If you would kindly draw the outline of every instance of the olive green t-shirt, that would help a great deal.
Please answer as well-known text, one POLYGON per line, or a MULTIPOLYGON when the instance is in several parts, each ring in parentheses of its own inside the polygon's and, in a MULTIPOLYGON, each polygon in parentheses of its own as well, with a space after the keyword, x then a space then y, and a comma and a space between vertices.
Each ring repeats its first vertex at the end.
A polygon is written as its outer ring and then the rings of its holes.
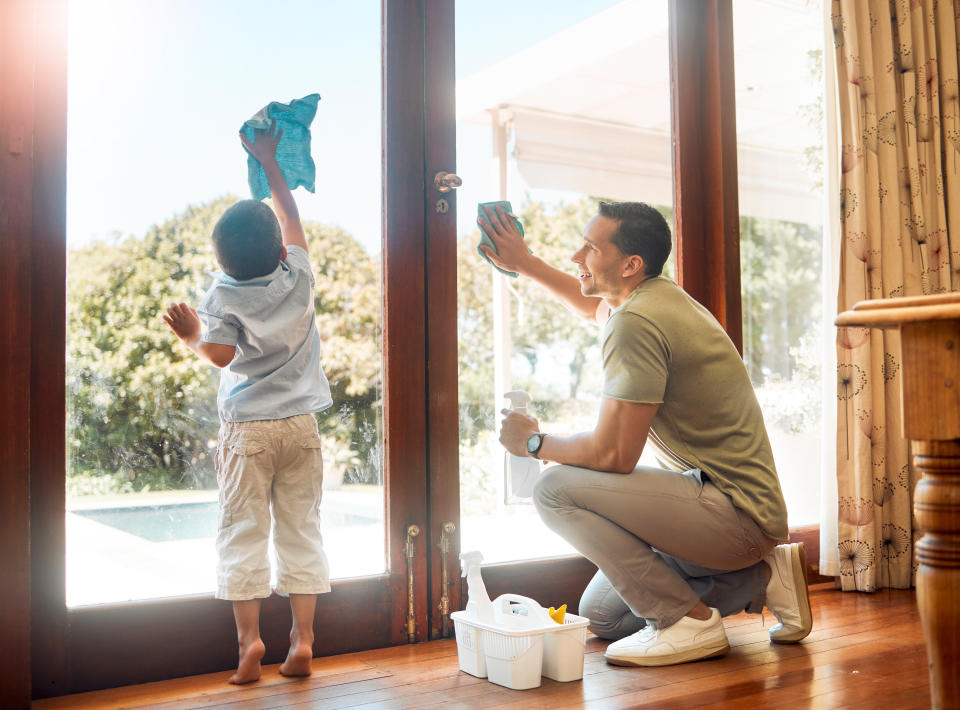
POLYGON ((679 471, 699 469, 739 508, 748 513, 771 538, 781 541, 788 540, 787 513, 761 411, 743 362, 731 340, 711 313, 672 281, 659 275, 642 282, 620 307, 613 310, 603 329, 602 344, 604 383, 602 395, 623 401, 660 404, 648 437, 664 467, 679 471))

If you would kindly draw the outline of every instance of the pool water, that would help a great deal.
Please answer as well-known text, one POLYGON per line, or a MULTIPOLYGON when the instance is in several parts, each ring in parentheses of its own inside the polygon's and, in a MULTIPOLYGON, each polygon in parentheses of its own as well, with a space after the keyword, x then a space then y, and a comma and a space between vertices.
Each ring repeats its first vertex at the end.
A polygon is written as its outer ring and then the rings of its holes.
MULTIPOLYGON (((70 511, 75 514, 115 528, 152 542, 212 538, 217 535, 217 502, 191 503, 70 511)), ((327 510, 321 507, 321 523, 323 528, 381 525, 381 520, 371 516, 334 510, 327 510)))

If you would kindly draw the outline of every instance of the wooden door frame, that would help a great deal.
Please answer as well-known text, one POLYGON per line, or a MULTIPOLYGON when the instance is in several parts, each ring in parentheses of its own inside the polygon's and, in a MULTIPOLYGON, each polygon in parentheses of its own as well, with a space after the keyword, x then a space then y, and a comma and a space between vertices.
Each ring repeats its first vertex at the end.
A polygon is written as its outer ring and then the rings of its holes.
MULTIPOLYGON (((33 300, 46 297, 34 268, 57 272, 57 255, 49 256, 52 262, 42 266, 46 222, 42 203, 34 197, 39 185, 46 184, 43 169, 49 155, 47 104, 51 97, 39 90, 45 81, 60 82, 60 73, 50 69, 66 62, 62 48, 55 46, 65 33, 65 23, 48 23, 44 7, 32 0, 13 0, 0 4, 0 292, 7 309, 0 321, 0 482, 0 558, 4 580, 0 593, 4 630, 0 637, 0 698, 11 707, 29 707, 31 695, 31 592, 32 557, 31 540, 32 468, 37 462, 32 425, 38 414, 32 398, 36 385, 32 360, 37 322, 33 300), (42 48, 40 27, 44 28, 55 47, 42 48), (48 61, 37 61, 40 56, 48 57, 48 61)), ((54 333, 63 315, 50 324, 54 333)), ((53 130, 54 144, 60 131, 53 130)))
POLYGON ((433 184, 433 177, 440 171, 453 172, 456 165, 454 7, 452 0, 423 0, 425 57, 424 74, 425 219, 427 344, 427 380, 426 384, 428 459, 428 507, 429 593, 426 600, 429 611, 429 635, 423 638, 437 638, 454 633, 447 614, 461 608, 460 562, 459 415, 458 385, 456 189, 442 194, 433 184), (439 205, 440 200, 446 201, 446 209, 439 205), (446 535, 443 526, 450 526, 446 535))
POLYGON ((415 638, 427 638, 427 612, 426 591, 428 563, 427 472, 427 374, 426 323, 424 177, 424 0, 383 0, 383 185, 391 187, 383 192, 384 372, 385 379, 384 406, 385 458, 389 568, 404 573, 392 575, 395 587, 390 597, 393 604, 388 637, 391 644, 406 642, 409 638, 406 560, 403 546, 409 526, 416 525, 420 533, 412 539, 415 554, 412 561, 419 592, 414 598, 415 638))
POLYGON ((669 36, 674 168, 674 207, 679 285, 710 310, 742 354, 742 334, 736 120, 732 9, 731 0, 669 0, 669 36))

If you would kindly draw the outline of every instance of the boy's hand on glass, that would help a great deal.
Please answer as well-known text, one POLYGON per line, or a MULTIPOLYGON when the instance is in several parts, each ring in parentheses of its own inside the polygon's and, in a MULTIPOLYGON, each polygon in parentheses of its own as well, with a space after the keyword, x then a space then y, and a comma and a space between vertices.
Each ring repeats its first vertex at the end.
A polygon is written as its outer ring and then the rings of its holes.
POLYGON ((187 343, 194 343, 200 340, 202 325, 195 309, 184 303, 170 305, 162 318, 181 340, 187 343))
POLYGON ((244 134, 240 133, 240 139, 245 149, 256 159, 263 165, 267 162, 276 159, 276 152, 277 146, 283 134, 282 129, 276 130, 276 121, 272 119, 270 129, 254 129, 254 141, 250 142, 244 134))

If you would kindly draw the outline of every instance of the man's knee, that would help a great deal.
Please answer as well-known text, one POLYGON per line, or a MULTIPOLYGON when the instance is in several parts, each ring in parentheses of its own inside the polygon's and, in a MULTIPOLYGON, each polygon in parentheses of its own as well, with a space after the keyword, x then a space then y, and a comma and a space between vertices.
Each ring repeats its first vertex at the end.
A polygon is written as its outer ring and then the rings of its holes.
POLYGON ((566 486, 575 479, 575 468, 567 465, 554 465, 545 469, 538 478, 534 486, 533 495, 533 503, 538 510, 553 509, 563 506, 563 492, 566 486))
POLYGON ((640 630, 645 624, 644 622, 631 615, 629 620, 622 617, 616 620, 610 619, 595 619, 591 617, 586 617, 589 619, 588 630, 597 637, 604 640, 616 641, 626 637, 640 630))
POLYGON ((645 624, 645 620, 634 615, 622 601, 610 599, 609 594, 617 595, 612 590, 601 594, 589 585, 581 599, 578 614, 589 619, 588 630, 599 638, 607 640, 619 640, 641 629, 645 624))

